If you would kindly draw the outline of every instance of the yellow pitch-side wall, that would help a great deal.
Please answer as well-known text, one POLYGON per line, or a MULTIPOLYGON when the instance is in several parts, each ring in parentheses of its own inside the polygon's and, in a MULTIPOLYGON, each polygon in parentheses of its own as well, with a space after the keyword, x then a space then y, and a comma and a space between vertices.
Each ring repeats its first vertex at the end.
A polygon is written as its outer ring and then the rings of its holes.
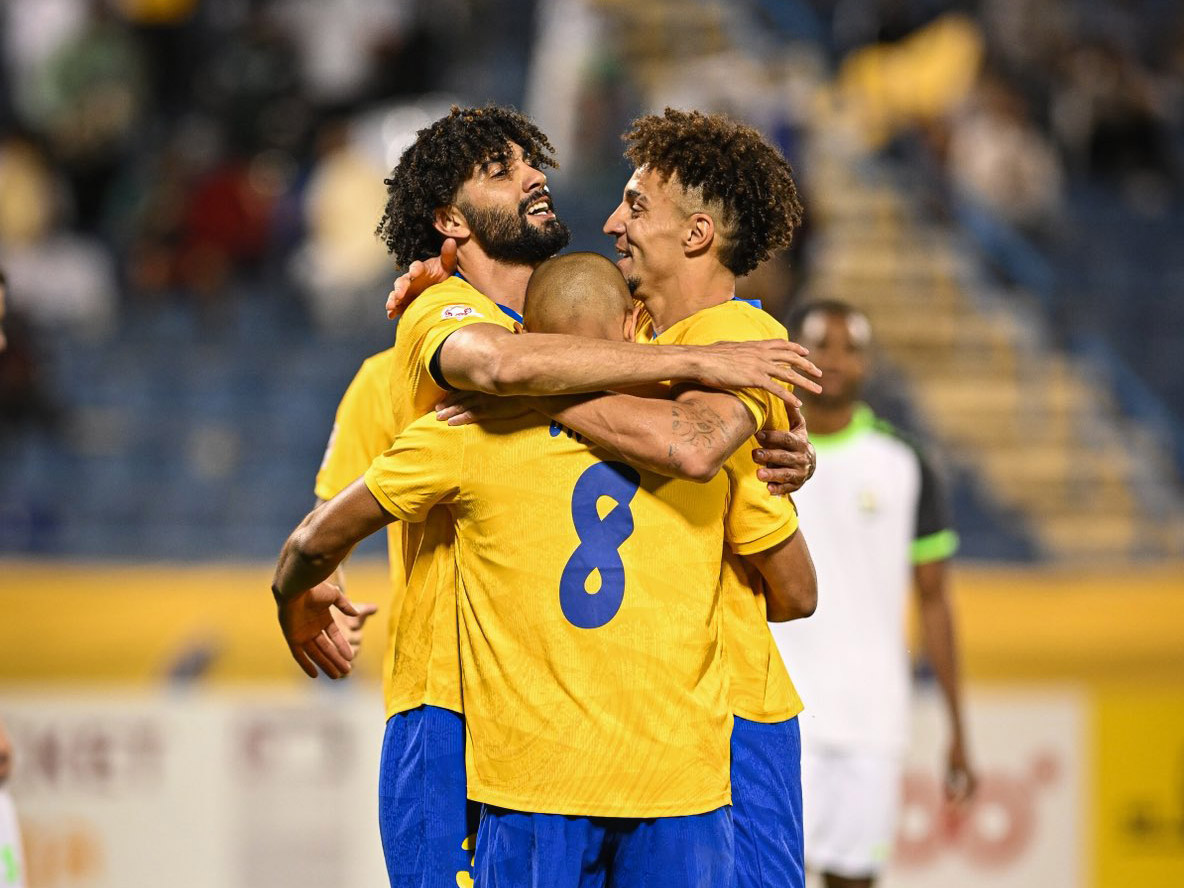
MULTIPOLYGON (((303 676, 289 658, 276 624, 268 565, 171 565, 137 566, 0 560, 0 682, 61 680, 76 681, 157 681, 183 653, 205 644, 215 652, 209 677, 216 681, 300 680, 303 676)), ((965 674, 972 683, 1075 679, 1106 684, 1184 683, 1184 568, 1103 573, 959 566, 954 585, 965 674)), ((357 673, 377 680, 386 623, 387 585, 385 566, 370 560, 348 566, 348 592, 355 600, 378 602, 384 609, 373 618, 357 673)))

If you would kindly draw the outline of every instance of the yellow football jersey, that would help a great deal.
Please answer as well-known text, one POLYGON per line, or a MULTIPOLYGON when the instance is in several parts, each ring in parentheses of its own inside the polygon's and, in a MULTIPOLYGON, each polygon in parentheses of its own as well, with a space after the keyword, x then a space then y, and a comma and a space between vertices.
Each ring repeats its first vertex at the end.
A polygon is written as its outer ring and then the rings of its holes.
MULTIPOLYGON (((397 435, 391 401, 391 380, 395 372, 395 351, 392 347, 366 359, 349 385, 339 405, 324 457, 316 478, 315 495, 322 500, 329 500, 362 475, 376 456, 387 450, 397 435)), ((403 561, 402 531, 397 522, 387 528, 389 568, 391 580, 392 604, 388 626, 389 638, 384 654, 382 671, 385 701, 389 696, 393 655, 393 633, 396 625, 406 579, 403 561)))
MULTIPOLYGON (((387 716, 428 704, 462 712, 457 641, 452 519, 446 508, 433 511, 421 524, 401 524, 405 586, 401 600, 392 614, 391 644, 394 657, 384 683, 387 716)), ((432 361, 444 340, 456 330, 476 323, 491 323, 516 333, 521 327, 516 319, 457 275, 430 288, 414 300, 399 321, 391 361, 392 372, 388 380, 393 429, 398 433, 433 409, 446 392, 432 376, 432 361)))
POLYGON ((466 759, 469 798, 517 810, 574 815, 645 817, 702 813, 730 803, 729 746, 731 719, 721 647, 720 568, 728 485, 722 473, 706 485, 674 480, 630 468, 534 413, 482 426, 449 427, 427 417, 411 425, 365 474, 367 486, 390 513, 407 523, 422 520, 445 504, 455 517, 461 657, 467 738, 466 759))
MULTIPOLYGON (((796 716, 804 708, 779 653, 767 623, 767 609, 760 575, 739 556, 766 550, 788 538, 798 527, 797 515, 789 498, 770 496, 765 483, 757 477, 751 450, 759 446, 754 438, 739 448, 723 467, 733 490, 726 520, 729 549, 724 555, 723 575, 724 633, 733 713, 749 720, 772 723, 796 716)), ((735 299, 694 313, 655 336, 651 320, 644 314, 637 333, 638 340, 668 344, 706 345, 721 341, 746 341, 787 338, 787 330, 768 313, 744 301, 735 299)), ((789 428, 785 403, 767 390, 754 388, 734 392, 751 412, 758 428, 789 428)))

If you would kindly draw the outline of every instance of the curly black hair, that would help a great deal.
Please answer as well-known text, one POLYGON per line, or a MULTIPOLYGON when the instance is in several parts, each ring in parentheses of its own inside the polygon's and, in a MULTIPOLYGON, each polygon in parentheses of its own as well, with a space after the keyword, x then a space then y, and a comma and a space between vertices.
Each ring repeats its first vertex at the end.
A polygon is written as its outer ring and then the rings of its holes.
POLYGON ((704 204, 720 206, 723 218, 715 220, 721 227, 720 260, 736 277, 748 274, 777 250, 787 247, 802 221, 803 212, 790 164, 758 131, 722 115, 666 108, 663 116, 649 115, 637 119, 622 137, 629 145, 624 155, 638 168, 648 167, 665 179, 674 178, 683 189, 700 193, 704 204))
POLYGON ((518 143, 533 166, 558 168, 551 143, 532 121, 514 109, 490 104, 479 108, 452 107, 450 113, 417 133, 414 143, 405 150, 390 177, 384 179, 389 197, 375 232, 401 267, 439 253, 443 238, 433 226, 434 212, 454 201, 461 186, 472 175, 475 165, 493 161, 506 162, 510 153, 510 142, 518 143))

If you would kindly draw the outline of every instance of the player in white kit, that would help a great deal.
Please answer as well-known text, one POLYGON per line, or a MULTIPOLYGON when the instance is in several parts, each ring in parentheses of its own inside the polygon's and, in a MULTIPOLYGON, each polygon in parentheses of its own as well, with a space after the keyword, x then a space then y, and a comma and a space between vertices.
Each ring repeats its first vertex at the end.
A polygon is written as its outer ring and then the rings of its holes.
POLYGON ((11 745, 2 723, 0 723, 0 888, 22 888, 26 885, 21 837, 13 803, 6 784, 11 771, 11 745))
POLYGON ((773 635, 807 706, 801 717, 805 850, 807 868, 822 874, 828 888, 868 888, 883 868, 894 840, 900 797, 903 758, 908 738, 910 666, 905 640, 906 601, 910 586, 916 587, 925 648, 946 700, 951 731, 946 778, 947 798, 962 802, 973 793, 975 779, 967 757, 958 686, 955 638, 947 585, 947 562, 959 543, 950 523, 939 481, 919 450, 858 400, 867 369, 870 326, 864 314, 841 302, 827 301, 802 307, 790 320, 790 337, 810 349, 811 357, 822 370, 823 395, 801 392, 818 466, 813 479, 794 495, 816 564, 820 604, 811 620, 772 625, 773 635))

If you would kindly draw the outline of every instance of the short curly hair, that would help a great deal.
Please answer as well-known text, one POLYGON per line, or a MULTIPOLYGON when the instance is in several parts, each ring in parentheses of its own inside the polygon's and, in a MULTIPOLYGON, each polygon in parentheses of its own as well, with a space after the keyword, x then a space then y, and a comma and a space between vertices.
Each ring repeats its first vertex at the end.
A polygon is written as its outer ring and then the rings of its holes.
POLYGON ((721 227, 720 260, 736 277, 748 274, 775 251, 788 247, 804 215, 790 164, 758 131, 722 115, 666 108, 663 116, 649 115, 637 119, 622 137, 628 144, 625 156, 638 168, 650 168, 666 180, 673 178, 685 190, 698 193, 706 205, 718 207, 722 217, 716 220, 721 227))
POLYGON ((417 133, 415 141, 404 152, 389 178, 385 179, 388 199, 375 232, 401 267, 439 253, 443 239, 433 224, 435 210, 454 201, 463 183, 471 176, 476 165, 493 161, 506 162, 510 153, 510 142, 517 143, 534 166, 558 168, 552 144, 533 122, 513 108, 489 104, 478 108, 452 107, 450 113, 417 133))

